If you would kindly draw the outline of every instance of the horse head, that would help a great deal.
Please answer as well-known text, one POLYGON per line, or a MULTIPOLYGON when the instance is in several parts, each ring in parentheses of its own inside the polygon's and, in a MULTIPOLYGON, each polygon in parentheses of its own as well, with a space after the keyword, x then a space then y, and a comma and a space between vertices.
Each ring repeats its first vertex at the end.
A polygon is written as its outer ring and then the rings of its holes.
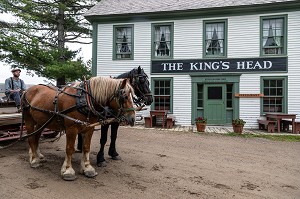
POLYGON ((143 69, 139 66, 138 69, 135 69, 134 72, 133 76, 132 85, 135 91, 135 93, 140 100, 138 101, 142 101, 146 105, 151 105, 151 104, 153 101, 153 97, 150 89, 150 85, 147 74, 145 73, 143 69))
POLYGON ((113 97, 109 102, 109 108, 110 106, 113 110, 117 110, 117 117, 120 118, 121 122, 122 123, 126 122, 125 123, 130 125, 133 126, 135 122, 135 111, 134 104, 132 96, 134 96, 134 91, 130 84, 129 79, 122 79, 119 87, 115 93, 113 97))

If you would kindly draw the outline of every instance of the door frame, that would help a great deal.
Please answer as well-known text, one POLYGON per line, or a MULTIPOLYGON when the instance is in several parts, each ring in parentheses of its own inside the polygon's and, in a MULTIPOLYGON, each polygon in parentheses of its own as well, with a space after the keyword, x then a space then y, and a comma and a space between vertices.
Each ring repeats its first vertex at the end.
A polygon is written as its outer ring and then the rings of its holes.
MULTIPOLYGON (((203 75, 195 75, 191 74, 191 81, 192 85, 191 94, 191 106, 192 104, 191 111, 191 122, 192 126, 195 122, 194 120, 197 116, 197 112, 198 108, 197 103, 197 85, 200 84, 218 83, 223 84, 232 83, 233 85, 233 94, 235 93, 239 93, 240 79, 241 74, 223 75, 222 74, 216 75, 205 74, 203 75)), ((233 118, 239 118, 239 98, 233 96, 232 100, 233 106, 233 118)), ((229 125, 229 122, 225 123, 229 125)))

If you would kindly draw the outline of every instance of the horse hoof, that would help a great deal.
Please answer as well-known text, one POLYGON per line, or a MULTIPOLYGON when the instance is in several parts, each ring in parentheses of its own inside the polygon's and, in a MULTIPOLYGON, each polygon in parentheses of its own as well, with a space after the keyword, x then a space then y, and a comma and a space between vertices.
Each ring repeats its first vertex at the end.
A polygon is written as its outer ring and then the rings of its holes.
POLYGON ((36 168, 40 166, 39 162, 37 161, 32 161, 30 164, 31 168, 36 168))
POLYGON ((76 178, 76 176, 71 174, 64 174, 63 176, 63 180, 70 181, 74 181, 76 178))
POLYGON ((91 178, 96 176, 99 174, 97 172, 93 171, 84 171, 84 175, 87 177, 91 178))
POLYGON ((40 166, 40 164, 38 163, 33 163, 32 165, 31 163, 31 168, 36 168, 40 166))
POLYGON ((97 166, 100 167, 106 167, 107 166, 107 162, 105 161, 97 163, 97 166))
POLYGON ((119 156, 115 156, 111 157, 113 160, 121 160, 121 157, 119 156))

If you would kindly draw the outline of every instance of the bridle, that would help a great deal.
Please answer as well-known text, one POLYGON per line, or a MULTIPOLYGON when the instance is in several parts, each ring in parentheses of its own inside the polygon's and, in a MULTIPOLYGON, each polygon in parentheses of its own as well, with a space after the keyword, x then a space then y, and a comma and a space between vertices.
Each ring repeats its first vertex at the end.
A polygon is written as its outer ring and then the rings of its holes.
POLYGON ((119 108, 116 114, 116 118, 120 118, 120 121, 124 121, 125 120, 124 115, 127 112, 131 111, 135 111, 135 109, 134 107, 130 108, 124 108, 123 104, 128 100, 129 100, 125 90, 120 88, 121 84, 121 82, 118 89, 110 99, 108 103, 109 104, 114 100, 116 101, 117 105, 119 108))
POLYGON ((132 87, 137 91, 139 91, 135 93, 140 95, 136 98, 135 96, 133 99, 133 100, 135 104, 140 106, 144 104, 147 96, 152 96, 152 95, 151 91, 147 93, 142 92, 143 88, 140 86, 143 84, 145 84, 148 77, 147 75, 143 74, 134 74, 136 75, 132 75, 131 82, 132 87), (140 80, 143 79, 143 81, 140 80))

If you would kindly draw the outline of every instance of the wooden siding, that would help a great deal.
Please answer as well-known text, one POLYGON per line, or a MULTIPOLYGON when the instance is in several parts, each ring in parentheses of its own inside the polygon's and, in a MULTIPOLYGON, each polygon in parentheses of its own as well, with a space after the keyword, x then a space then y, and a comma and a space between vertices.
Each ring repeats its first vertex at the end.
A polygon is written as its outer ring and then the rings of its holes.
MULTIPOLYGON (((178 20, 174 20, 174 59, 185 59, 202 58, 203 26, 203 20, 224 19, 228 19, 228 45, 227 52, 228 58, 237 58, 260 57, 260 16, 269 16, 272 14, 264 15, 259 15, 255 15, 223 17, 217 18, 206 18, 178 20)), ((151 22, 131 22, 128 24, 134 24, 134 60, 112 60, 113 38, 113 25, 121 25, 119 24, 98 24, 98 32, 97 75, 114 76, 130 70, 134 67, 142 66, 147 74, 151 77, 150 72, 151 56, 151 22)), ((300 95, 299 89, 300 81, 300 53, 299 49, 300 43, 299 35, 300 31, 299 21, 300 17, 300 11, 295 12, 283 13, 274 13, 277 15, 288 14, 288 73, 272 73, 250 74, 242 74, 240 80, 240 89, 239 93, 254 94, 260 93, 260 76, 288 76, 288 112, 298 114, 298 119, 300 115, 300 107, 299 103, 300 95)), ((189 75, 153 75, 152 77, 164 77, 173 76, 173 114, 176 115, 177 124, 184 125, 191 125, 191 114, 192 110, 191 101, 191 79, 189 75)), ((240 98, 240 117, 246 120, 246 128, 258 128, 257 119, 261 117, 260 112, 260 98, 240 98)), ((164 22, 173 22, 171 21, 155 21, 155 23, 164 22)), ((149 109, 142 114, 148 114, 149 109)))
POLYGON ((201 19, 192 19, 190 20, 179 20, 175 21, 174 26, 174 59, 183 59, 198 58, 202 58, 202 36, 203 38, 202 27, 203 27, 201 19))
POLYGON ((287 52, 288 56, 288 87, 289 85, 288 92, 288 109, 289 113, 293 113, 298 114, 297 117, 299 120, 300 116, 300 107, 299 103, 300 95, 300 36, 299 38, 300 32, 300 11, 296 12, 293 12, 289 13, 288 18, 288 48, 287 52))
MULTIPOLYGON (((125 72, 127 72, 136 67, 140 66, 144 69, 147 74, 150 74, 150 64, 151 56, 150 52, 151 46, 150 47, 151 41, 151 23, 134 23, 134 60, 112 60, 113 54, 113 25, 123 25, 121 24, 99 24, 98 27, 97 63, 97 75, 106 76, 116 76, 125 72)), ((127 24, 132 24, 131 22, 127 24)))
POLYGON ((176 117, 176 124, 182 125, 186 126, 191 125, 191 108, 192 110, 191 101, 191 86, 192 88, 191 81, 191 77, 188 75, 176 75, 173 80, 173 96, 174 100, 173 101, 173 113, 176 117))

